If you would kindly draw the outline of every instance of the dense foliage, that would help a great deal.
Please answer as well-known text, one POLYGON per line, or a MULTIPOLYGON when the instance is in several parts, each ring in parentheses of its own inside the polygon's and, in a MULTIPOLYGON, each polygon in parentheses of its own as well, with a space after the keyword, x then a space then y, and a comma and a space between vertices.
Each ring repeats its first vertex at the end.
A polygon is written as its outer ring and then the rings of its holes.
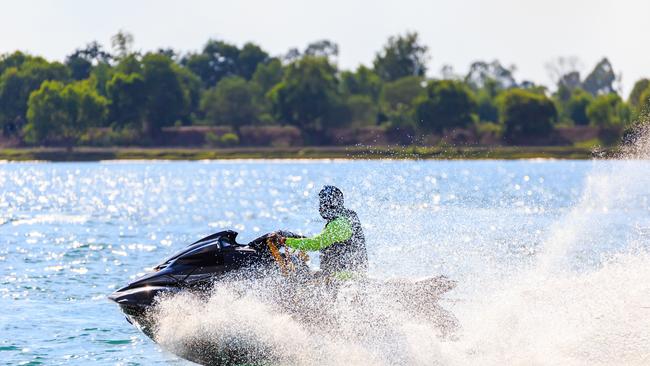
POLYGON ((464 128, 472 124, 475 119, 475 114, 477 110, 477 103, 469 88, 464 84, 458 81, 448 80, 443 80, 439 81, 433 81, 428 85, 426 96, 419 98, 416 102, 416 113, 420 129, 425 131, 442 133, 445 129, 464 128))
POLYGON ((102 125, 108 112, 108 101, 94 90, 87 81, 80 81, 66 85, 57 81, 45 81, 38 90, 32 93, 29 98, 29 107, 27 113, 28 124, 25 129, 25 137, 28 142, 54 141, 59 140, 68 146, 72 146, 87 128, 94 125, 102 125))
POLYGON ((319 40, 308 45, 304 50, 292 49, 285 54, 273 57, 256 44, 247 43, 240 47, 222 40, 209 40, 200 51, 184 54, 168 49, 144 53, 132 51, 133 36, 121 31, 112 38, 113 51, 109 52, 96 42, 74 51, 61 64, 18 51, 0 56, 0 124, 4 137, 35 145, 60 144, 70 146, 88 141, 85 137, 91 127, 107 129, 120 136, 134 136, 142 141, 161 139, 163 129, 168 126, 228 126, 233 129, 226 135, 208 137, 209 142, 219 146, 230 146, 238 144, 244 130, 279 125, 301 132, 304 141, 313 144, 330 144, 329 131, 373 126, 387 131, 404 130, 414 135, 445 135, 459 130, 496 132, 505 142, 520 143, 549 136, 557 126, 594 126, 620 132, 650 108, 650 80, 643 79, 636 82, 626 102, 618 93, 615 85, 618 79, 610 62, 604 57, 583 81, 579 72, 562 62, 552 67, 556 81, 553 91, 528 81, 516 81, 514 66, 504 66, 498 60, 473 62, 466 75, 456 75, 448 65, 442 70, 442 78, 427 78, 428 48, 415 32, 391 37, 377 54, 371 67, 361 65, 355 70, 340 70, 337 65, 338 45, 330 40, 319 40))
POLYGON ((519 89, 511 89, 501 94, 498 101, 500 112, 502 122, 504 126, 504 137, 509 141, 515 142, 525 138, 536 137, 542 137, 548 135, 551 131, 557 115, 556 109, 552 101, 546 95, 519 89))

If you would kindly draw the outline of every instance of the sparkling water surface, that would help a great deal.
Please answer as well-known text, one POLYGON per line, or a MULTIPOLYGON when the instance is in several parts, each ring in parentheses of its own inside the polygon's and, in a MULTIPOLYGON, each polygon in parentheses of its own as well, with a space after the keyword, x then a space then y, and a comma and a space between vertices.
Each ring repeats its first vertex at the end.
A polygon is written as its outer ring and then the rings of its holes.
POLYGON ((566 270, 581 272, 598 268, 607 257, 637 246, 647 246, 650 224, 648 162, 634 161, 294 161, 129 162, 69 163, 0 163, 0 363, 10 365, 113 365, 190 364, 163 350, 125 321, 117 306, 105 297, 183 246, 213 232, 229 228, 240 232, 239 242, 246 242, 269 231, 286 229, 312 235, 324 226, 318 212, 317 191, 325 184, 335 184, 344 191, 347 206, 358 212, 367 236, 372 276, 413 278, 443 273, 459 281, 459 287, 449 297, 470 303, 477 289, 497 278, 506 278, 531 265, 545 248, 558 255, 566 270), (557 234, 579 225, 580 235, 557 234), (555 247, 544 246, 550 239, 555 247))

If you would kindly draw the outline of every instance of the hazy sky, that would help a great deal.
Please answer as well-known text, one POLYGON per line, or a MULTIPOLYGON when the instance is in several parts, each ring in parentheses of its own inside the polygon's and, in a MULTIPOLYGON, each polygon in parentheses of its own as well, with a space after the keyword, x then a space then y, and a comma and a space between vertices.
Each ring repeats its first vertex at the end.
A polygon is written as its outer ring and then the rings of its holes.
POLYGON ((223 39, 240 45, 249 40, 257 43, 272 54, 281 54, 291 47, 302 48, 311 41, 326 38, 338 42, 340 46, 339 66, 352 69, 360 63, 369 64, 389 36, 409 30, 419 32, 423 40, 430 48, 430 75, 437 76, 442 65, 451 64, 458 73, 465 73, 471 61, 499 59, 504 65, 517 65, 516 78, 549 84, 545 63, 560 56, 576 56, 581 60, 583 75, 591 69, 600 58, 608 56, 617 72, 622 72, 625 91, 629 91, 635 79, 650 75, 650 32, 648 28, 650 0, 403 0, 385 1, 333 0, 321 1, 299 0, 241 0, 219 1, 186 0, 182 1, 155 0, 4 0, 0 6, 0 53, 21 49, 50 58, 62 60, 75 49, 95 39, 109 48, 111 35, 121 28, 135 35, 135 49, 149 50, 161 47, 172 47, 183 51, 198 50, 210 37, 223 39))

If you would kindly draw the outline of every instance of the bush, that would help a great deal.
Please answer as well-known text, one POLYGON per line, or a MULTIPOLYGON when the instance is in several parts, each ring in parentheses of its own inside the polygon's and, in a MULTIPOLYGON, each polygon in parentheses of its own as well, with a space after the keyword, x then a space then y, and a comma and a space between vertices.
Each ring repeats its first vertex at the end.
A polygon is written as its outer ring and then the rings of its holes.
POLYGON ((275 117, 280 121, 299 127, 310 138, 317 142, 325 126, 331 126, 341 122, 338 114, 341 103, 341 96, 338 88, 337 69, 327 58, 322 57, 306 56, 288 65, 282 81, 274 86, 267 95, 271 102, 275 117))
POLYGON ((372 126, 376 125, 378 109, 370 96, 364 95, 350 95, 346 101, 346 105, 349 111, 351 124, 349 125, 358 127, 363 126, 372 126))
POLYGON ((555 106, 551 100, 544 95, 520 89, 512 89, 505 92, 499 96, 498 101, 500 112, 500 119, 504 126, 504 136, 509 142, 514 142, 523 138, 528 138, 545 137, 553 130, 553 123, 557 117, 557 111, 555 106))
POLYGON ((205 134, 205 139, 206 143, 210 146, 218 146, 220 138, 220 137, 213 132, 211 131, 205 134))
POLYGON ((235 128, 247 124, 256 123, 261 110, 257 96, 260 94, 256 85, 251 83, 240 77, 234 76, 224 78, 214 87, 205 91, 201 99, 200 106, 201 111, 209 122, 214 125, 229 125, 235 128))
POLYGON ((467 127, 476 119, 477 103, 471 90, 462 82, 450 80, 443 80, 441 81, 433 81, 428 85, 426 95, 417 99, 416 106, 416 115, 419 127, 425 132, 443 132, 444 130, 467 127))
POLYGON ((619 127, 629 121, 631 112, 629 108, 618 95, 613 93, 596 97, 586 110, 587 117, 589 118, 591 124, 596 126, 608 128, 619 127))
POLYGON ((102 125, 108 113, 108 101, 94 90, 89 83, 84 81, 66 85, 57 81, 45 81, 39 89, 31 93, 28 103, 27 117, 29 122, 25 127, 25 140, 32 144, 40 144, 52 142, 62 143, 70 147, 76 144, 89 127, 102 125))
POLYGON ((475 124, 475 129, 478 135, 479 134, 490 134, 494 135, 501 136, 503 132, 503 126, 500 124, 492 122, 480 122, 475 124))
POLYGON ((476 133, 479 143, 483 145, 494 145, 499 144, 502 138, 503 134, 503 125, 497 123, 491 122, 479 122, 474 125, 474 129, 476 133))
POLYGON ((205 139, 206 143, 210 146, 217 147, 233 147, 240 144, 240 140, 237 134, 230 132, 225 133, 219 136, 214 131, 210 131, 205 134, 205 139))
POLYGON ((236 134, 232 133, 226 133, 219 138, 219 145, 223 147, 232 147, 238 145, 240 141, 239 137, 236 134))
POLYGON ((398 79, 398 80, 384 84, 380 97, 380 104, 383 112, 388 115, 397 114, 410 113, 412 110, 414 102, 418 97, 425 95, 424 79, 420 77, 411 76, 398 79))
POLYGON ((594 98, 588 93, 581 89, 575 89, 566 104, 565 111, 566 116, 577 125, 589 125, 589 119, 587 115, 587 109, 594 98))

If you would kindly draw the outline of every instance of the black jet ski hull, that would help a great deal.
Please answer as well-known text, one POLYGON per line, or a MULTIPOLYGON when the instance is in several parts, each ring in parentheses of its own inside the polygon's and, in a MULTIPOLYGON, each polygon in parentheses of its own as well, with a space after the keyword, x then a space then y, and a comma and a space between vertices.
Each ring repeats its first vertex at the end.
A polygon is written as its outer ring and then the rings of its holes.
MULTIPOLYGON (((128 321, 154 340, 155 326, 152 311, 161 297, 187 291, 195 292, 202 295, 209 293, 214 284, 224 280, 256 280, 261 278, 271 280, 270 287, 279 288, 283 294, 278 307, 299 318, 303 316, 299 311, 306 308, 311 304, 300 304, 305 294, 309 296, 320 294, 331 298, 331 294, 337 295, 331 280, 311 273, 306 263, 283 254, 293 271, 288 277, 285 269, 277 264, 277 252, 272 253, 267 241, 269 233, 245 245, 236 242, 237 233, 233 231, 224 231, 209 236, 189 245, 162 262, 150 272, 114 292, 108 298, 120 306, 128 321)), ((365 291, 380 292, 384 298, 407 309, 416 309, 428 318, 436 317, 442 320, 437 322, 450 329, 456 326, 455 318, 436 303, 440 296, 455 286, 454 282, 442 277, 414 282, 377 281, 365 278, 358 282, 362 295, 365 291), (409 303, 399 304, 401 299, 409 303)), ((197 346, 178 356, 203 364, 236 364, 251 360, 248 350, 231 350, 217 354, 202 352, 214 348, 197 346)), ((296 237, 293 233, 283 232, 284 237, 296 237)), ((353 287, 353 298, 357 298, 357 290, 353 287)))

